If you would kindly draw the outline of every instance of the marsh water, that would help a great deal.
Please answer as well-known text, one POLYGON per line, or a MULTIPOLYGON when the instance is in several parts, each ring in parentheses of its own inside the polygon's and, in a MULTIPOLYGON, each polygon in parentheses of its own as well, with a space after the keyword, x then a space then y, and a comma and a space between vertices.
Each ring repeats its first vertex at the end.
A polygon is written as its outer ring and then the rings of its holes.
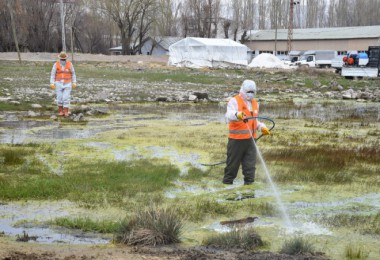
MULTIPOLYGON (((58 120, 35 120, 18 115, 14 113, 5 113, 1 122, 0 120, 0 143, 15 144, 61 140, 70 138, 81 139, 88 138, 102 132, 118 129, 134 128, 134 121, 146 121, 148 126, 150 120, 170 119, 179 123, 190 122, 193 120, 208 122, 224 122, 225 104, 223 103, 201 104, 197 105, 191 104, 163 104, 153 103, 140 105, 138 104, 114 107, 106 109, 108 113, 112 114, 111 119, 97 120, 90 120, 85 124, 63 124, 58 120), (126 115, 137 115, 133 119, 125 118, 126 115)), ((283 102, 272 103, 263 101, 261 105, 261 115, 272 118, 303 119, 314 120, 320 122, 326 122, 334 120, 344 121, 346 119, 358 118, 367 123, 374 123, 380 121, 380 107, 375 103, 356 103, 339 101, 328 103, 310 101, 299 99, 295 99, 290 102, 283 102)))
MULTIPOLYGON (((190 127, 211 122, 224 123, 225 103, 191 104, 178 104, 144 103, 106 107, 108 116, 100 118, 86 118, 86 122, 79 124, 64 123, 58 120, 27 118, 17 113, 4 113, 0 125, 0 143, 7 144, 20 144, 40 142, 56 142, 66 139, 86 139, 108 131, 138 127, 148 127, 150 121, 170 120, 186 127, 190 127), (144 122, 144 124, 136 125, 136 122, 144 122)), ((0 205, 0 230, 12 236, 21 235, 24 230, 31 236, 38 236, 37 242, 46 243, 93 243, 97 244, 108 243, 112 238, 85 233, 71 233, 67 230, 59 230, 31 224, 34 220, 45 221, 47 216, 51 219, 57 217, 71 215, 68 204, 59 204, 53 202, 48 205, 31 203, 19 204, 12 203, 0 205)), ((269 102, 264 99, 261 103, 261 115, 275 119, 300 119, 319 123, 328 122, 333 120, 343 122, 347 119, 358 119, 361 123, 368 124, 378 123, 380 119, 380 112, 379 105, 375 103, 355 103, 351 101, 317 102, 313 100, 294 99, 290 101, 278 102, 269 102)), ((291 202, 284 203, 280 201, 280 205, 287 216, 286 207, 292 220, 285 216, 286 225, 291 226, 291 221, 304 233, 329 235, 330 231, 326 228, 308 221, 306 210, 315 209, 315 215, 323 211, 332 212, 336 211, 343 212, 359 202, 379 208, 380 194, 371 193, 356 198, 317 203, 291 202)), ((201 164, 201 157, 195 153, 184 156, 174 149, 166 147, 152 146, 142 148, 150 151, 149 156, 155 158, 168 157, 172 158, 172 162, 181 166, 181 174, 186 174, 188 165, 200 169, 205 169, 201 164)), ((84 145, 98 149, 111 149, 115 160, 126 161, 138 157, 147 156, 141 152, 141 148, 130 147, 123 150, 115 149, 110 144, 100 141, 88 141, 84 145)), ((180 197, 182 193, 202 194, 221 190, 210 183, 205 183, 200 186, 193 186, 177 181, 177 188, 166 191, 165 195, 169 198, 180 197)), ((280 198, 281 194, 293 192, 301 187, 286 189, 276 188, 268 187, 255 191, 255 197, 268 197, 274 194, 280 198)), ((216 222, 204 228, 221 232, 230 230, 221 226, 216 222)), ((268 219, 261 219, 254 225, 273 225, 274 220, 268 219)), ((231 187, 222 189, 232 189, 243 184, 238 181, 231 187)), ((261 163, 265 165, 264 157, 261 163)), ((270 179, 269 169, 267 173, 270 179)))

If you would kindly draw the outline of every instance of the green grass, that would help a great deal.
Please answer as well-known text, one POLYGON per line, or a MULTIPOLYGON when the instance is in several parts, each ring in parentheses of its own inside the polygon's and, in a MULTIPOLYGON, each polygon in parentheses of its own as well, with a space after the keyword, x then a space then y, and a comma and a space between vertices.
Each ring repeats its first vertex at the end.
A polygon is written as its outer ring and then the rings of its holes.
POLYGON ((226 205, 225 203, 219 202, 212 198, 205 198, 199 197, 201 198, 195 198, 182 204, 180 199, 176 199, 171 203, 174 205, 178 205, 178 211, 179 215, 186 219, 186 220, 194 222, 198 222, 208 217, 225 216, 229 216, 239 208, 239 204, 232 204, 226 205))
POLYGON ((295 237, 285 241, 280 251, 280 253, 292 255, 312 254, 314 254, 315 250, 313 245, 308 241, 304 238, 300 237, 295 237))
POLYGON ((2 176, 0 180, 0 198, 9 200, 20 199, 67 199, 83 203, 89 205, 102 205, 106 204, 119 205, 133 205, 139 202, 149 200, 149 194, 162 192, 166 188, 172 185, 171 181, 178 177, 179 170, 173 166, 151 161, 119 162, 96 161, 71 160, 63 164, 64 172, 63 176, 58 176, 51 173, 45 168, 41 167, 41 172, 37 175, 28 175, 20 168, 10 176, 2 176))
POLYGON ((332 227, 336 228, 340 228, 344 227, 353 230, 362 234, 376 235, 380 235, 380 213, 374 214, 361 215, 357 214, 350 214, 343 213, 332 216, 322 216, 319 221, 332 227))
POLYGON ((352 243, 351 243, 345 247, 345 259, 350 259, 350 260, 354 259, 361 260, 368 259, 369 254, 367 250, 364 247, 356 245, 352 243))
POLYGON ((87 232, 109 233, 113 233, 117 231, 119 224, 119 223, 113 221, 107 220, 93 220, 88 217, 82 218, 69 218, 64 217, 60 218, 57 218, 53 220, 50 224, 51 224, 71 229, 78 229, 82 231, 87 232))
POLYGON ((230 232, 212 235, 209 236, 202 241, 202 244, 208 246, 218 247, 218 248, 222 247, 226 249, 235 249, 237 248, 247 250, 254 250, 259 247, 264 246, 264 243, 260 236, 252 229, 235 229, 230 232))
POLYGON ((301 181, 321 183, 331 182, 334 183, 350 183, 356 179, 358 172, 363 175, 369 171, 362 171, 353 172, 352 167, 358 163, 363 164, 378 165, 380 162, 379 150, 375 147, 352 148, 348 148, 324 145, 321 145, 317 147, 313 146, 307 147, 305 144, 304 147, 289 147, 267 150, 264 154, 266 160, 276 165, 284 166, 289 168, 276 175, 274 179, 281 182, 292 181, 301 181))

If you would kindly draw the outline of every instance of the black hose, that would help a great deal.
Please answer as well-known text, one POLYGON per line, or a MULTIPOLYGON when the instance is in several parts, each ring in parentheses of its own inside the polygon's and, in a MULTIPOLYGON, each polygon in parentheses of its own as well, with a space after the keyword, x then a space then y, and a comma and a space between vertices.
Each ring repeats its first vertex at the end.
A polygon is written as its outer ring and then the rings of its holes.
MULTIPOLYGON (((245 120, 251 120, 258 119, 267 120, 271 122, 272 124, 271 128, 268 130, 270 131, 275 127, 275 123, 274 120, 270 119, 271 118, 258 116, 256 117, 246 117, 245 120)), ((223 164, 227 163, 225 162, 227 161, 222 161, 217 163, 211 164, 202 164, 202 163, 199 165, 206 166, 215 166, 223 164)), ((255 140, 256 142, 264 135, 262 134, 257 138, 255 140)))

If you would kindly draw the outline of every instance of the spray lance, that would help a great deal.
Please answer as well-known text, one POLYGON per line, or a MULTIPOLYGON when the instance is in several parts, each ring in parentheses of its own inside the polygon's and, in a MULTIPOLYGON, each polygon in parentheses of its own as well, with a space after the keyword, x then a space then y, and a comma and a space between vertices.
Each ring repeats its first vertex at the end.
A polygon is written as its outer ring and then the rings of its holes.
MULTIPOLYGON (((268 117, 257 116, 253 116, 251 117, 245 117, 243 121, 247 124, 248 121, 251 120, 255 120, 257 119, 264 120, 268 121, 272 123, 272 125, 269 130, 270 131, 275 127, 275 123, 274 120, 268 117)), ((202 163, 199 165, 206 166, 215 166, 219 165, 224 164, 227 162, 225 161, 221 161, 216 163, 210 164, 202 164, 202 163)), ((253 136, 251 132, 252 139, 256 142, 264 135, 262 134, 255 139, 254 140, 253 136)), ((248 124, 247 127, 248 129, 248 124)))

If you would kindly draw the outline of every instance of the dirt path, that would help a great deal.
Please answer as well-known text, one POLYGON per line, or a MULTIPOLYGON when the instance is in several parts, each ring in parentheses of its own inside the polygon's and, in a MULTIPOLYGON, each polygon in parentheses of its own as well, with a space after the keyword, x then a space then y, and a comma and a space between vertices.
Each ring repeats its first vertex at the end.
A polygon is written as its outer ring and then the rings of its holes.
MULTIPOLYGON (((82 54, 74 53, 74 61, 86 62, 104 62, 137 63, 141 64, 146 63, 153 63, 162 65, 166 65, 168 60, 168 56, 159 56, 137 55, 130 56, 122 55, 114 55, 92 54, 82 54)), ((21 57, 22 61, 52 61, 52 62, 57 60, 57 53, 21 53, 21 57)), ((16 52, 0 52, 0 60, 18 61, 18 56, 16 52)), ((69 52, 69 59, 72 60, 72 56, 69 52)))
MULTIPOLYGON (((89 259, 114 259, 116 260, 121 259, 125 260, 156 259, 163 259, 159 256, 147 255, 141 254, 141 252, 133 252, 133 248, 125 246, 107 245, 70 245, 64 244, 60 245, 54 244, 41 244, 20 242, 10 241, 5 238, 0 238, 0 260, 10 259, 14 260, 18 259, 29 260, 64 259, 82 259, 80 260, 89 259)), ((170 259, 177 259, 175 257, 170 259)))

